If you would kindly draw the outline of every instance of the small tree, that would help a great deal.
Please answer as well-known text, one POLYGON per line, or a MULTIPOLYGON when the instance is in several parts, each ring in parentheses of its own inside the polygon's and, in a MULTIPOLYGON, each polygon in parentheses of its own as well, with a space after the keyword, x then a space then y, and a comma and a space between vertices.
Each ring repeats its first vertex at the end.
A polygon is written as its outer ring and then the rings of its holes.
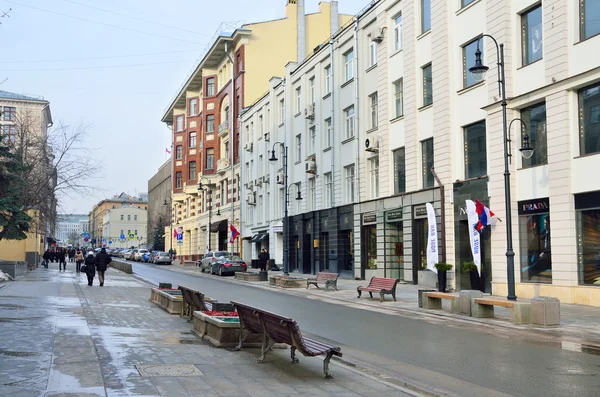
POLYGON ((163 236, 164 232, 163 217, 158 215, 158 218, 154 225, 153 248, 156 251, 165 251, 165 242, 163 236))
POLYGON ((29 230, 29 225, 31 221, 31 217, 27 214, 23 205, 23 194, 26 188, 23 176, 29 171, 29 167, 23 164, 20 154, 12 150, 0 133, 0 242, 2 239, 17 240, 22 240, 27 238, 26 234, 29 230))

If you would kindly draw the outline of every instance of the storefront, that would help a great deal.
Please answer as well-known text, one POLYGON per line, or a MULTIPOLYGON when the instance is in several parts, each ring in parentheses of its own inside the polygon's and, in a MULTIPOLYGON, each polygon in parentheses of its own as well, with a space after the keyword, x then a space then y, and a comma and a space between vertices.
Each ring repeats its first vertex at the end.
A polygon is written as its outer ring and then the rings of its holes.
POLYGON ((384 215, 384 244, 385 250, 384 277, 400 279, 404 280, 404 245, 403 210, 401 208, 386 211, 384 215))
POLYGON ((550 213, 550 208, 549 197, 518 202, 520 251, 520 264, 521 274, 520 281, 523 283, 541 283, 552 284, 552 273, 550 213))
POLYGON ((575 194, 575 203, 577 232, 578 254, 578 263, 579 285, 600 286, 600 191, 580 194, 575 194))

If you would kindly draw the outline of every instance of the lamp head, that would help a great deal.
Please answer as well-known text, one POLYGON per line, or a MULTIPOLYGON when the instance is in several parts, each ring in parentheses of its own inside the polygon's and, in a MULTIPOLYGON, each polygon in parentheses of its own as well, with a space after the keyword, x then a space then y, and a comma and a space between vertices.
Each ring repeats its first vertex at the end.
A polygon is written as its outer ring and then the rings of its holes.
POLYGON ((301 193, 299 189, 298 188, 298 192, 296 198, 297 201, 301 201, 302 199, 301 193))
POLYGON ((534 148, 531 148, 529 142, 529 138, 528 134, 525 134, 522 139, 522 147, 518 150, 520 151, 523 158, 528 159, 532 157, 534 152, 534 148))
POLYGON ((474 55, 476 56, 475 65, 469 68, 469 71, 476 82, 482 81, 485 77, 486 73, 490 68, 484 65, 483 64, 481 58, 481 52, 478 47, 474 55))
POLYGON ((202 190, 203 189, 203 185, 201 181, 198 183, 198 190, 202 190))
POLYGON ((164 206, 168 206, 166 199, 165 198, 163 205, 164 206))
POLYGON ((277 157, 275 156, 275 152, 274 148, 271 152, 271 158, 270 156, 269 161, 274 162, 278 161, 277 157))

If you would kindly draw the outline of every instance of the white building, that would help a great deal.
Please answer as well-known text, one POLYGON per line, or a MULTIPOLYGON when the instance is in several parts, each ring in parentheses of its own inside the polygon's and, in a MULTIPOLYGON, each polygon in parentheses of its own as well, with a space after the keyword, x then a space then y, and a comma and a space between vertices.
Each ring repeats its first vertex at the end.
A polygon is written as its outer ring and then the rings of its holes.
POLYGON ((80 245, 84 243, 84 238, 83 234, 88 231, 89 222, 88 221, 88 215, 82 214, 70 214, 66 215, 57 215, 56 233, 56 237, 58 241, 65 244, 80 245))
POLYGON ((109 210, 103 215, 102 234, 107 241, 98 241, 97 246, 104 245, 109 248, 123 248, 148 244, 147 235, 147 210, 131 205, 123 205, 122 207, 109 210))
MULTIPOLYGON (((381 0, 370 5, 301 64, 289 63, 284 79, 273 78, 271 91, 242 114, 242 148, 251 143, 259 150, 242 152, 242 195, 251 197, 244 208, 242 236, 258 241, 267 233, 272 256, 281 264, 282 250, 283 185, 275 183, 282 170, 282 152, 278 146, 275 152, 280 161, 275 166, 267 164, 273 144, 278 141, 288 144, 288 184, 299 185, 303 199, 296 204, 296 187, 290 187, 290 271, 314 273, 322 269, 367 279, 374 275, 399 278, 429 286, 436 280, 426 268, 427 221, 425 203, 432 203, 437 213, 440 260, 455 265, 448 282, 456 289, 470 289, 469 277, 461 272, 462 264, 472 259, 464 200, 469 199, 483 201, 502 221, 481 233, 484 289, 498 295, 507 294, 503 128, 497 72, 497 48, 489 34, 504 47, 508 122, 514 121, 509 131, 511 153, 510 176, 516 294, 526 299, 535 295, 557 296, 564 302, 600 305, 600 180, 589 176, 600 164, 600 57, 600 10, 589 2, 560 0, 549 4, 531 0, 433 2, 426 0, 411 2, 381 0), (490 72, 484 81, 476 81, 468 70, 474 63, 478 43, 490 72), (519 154, 526 133, 535 152, 529 160, 519 154)), ((265 240, 252 247, 253 259, 265 240)))

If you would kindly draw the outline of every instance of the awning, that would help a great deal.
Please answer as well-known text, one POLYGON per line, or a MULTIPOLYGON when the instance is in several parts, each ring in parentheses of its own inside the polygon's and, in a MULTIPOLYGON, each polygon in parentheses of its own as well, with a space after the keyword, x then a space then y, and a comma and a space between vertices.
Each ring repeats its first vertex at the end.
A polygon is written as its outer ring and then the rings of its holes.
POLYGON ((228 222, 227 219, 212 223, 210 229, 211 232, 227 231, 228 226, 228 222))
POLYGON ((265 232, 266 233, 260 233, 253 236, 251 240, 252 243, 256 243, 261 242, 268 239, 269 238, 269 234, 265 232))

